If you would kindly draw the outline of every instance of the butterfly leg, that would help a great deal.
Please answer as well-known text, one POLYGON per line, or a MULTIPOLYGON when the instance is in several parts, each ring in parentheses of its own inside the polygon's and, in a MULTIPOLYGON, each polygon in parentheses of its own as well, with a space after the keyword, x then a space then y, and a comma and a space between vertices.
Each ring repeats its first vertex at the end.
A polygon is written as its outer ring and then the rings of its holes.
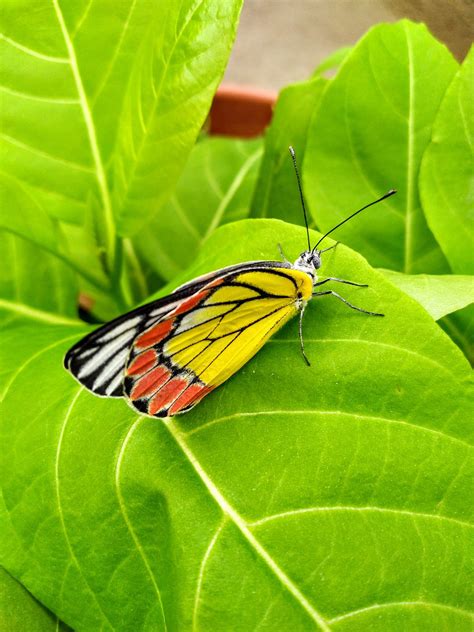
POLYGON ((304 347, 304 343, 302 327, 303 318, 305 307, 306 306, 303 306, 300 311, 299 322, 299 335, 302 354, 307 365, 310 366, 312 365, 306 355, 304 347))
POLYGON ((282 247, 280 243, 277 243, 281 258, 286 263, 292 264, 291 263, 287 258, 284 253, 282 247))
POLYGON ((351 308, 369 315, 378 316, 384 316, 384 314, 372 312, 358 307, 352 304, 336 292, 331 290, 327 291, 319 292, 314 292, 313 295, 314 296, 332 295, 339 299, 351 308))
POLYGON ((368 287, 368 285, 366 284, 362 284, 346 280, 333 277, 328 277, 322 281, 315 283, 314 286, 315 287, 322 285, 329 281, 333 281, 355 286, 360 287, 368 287))

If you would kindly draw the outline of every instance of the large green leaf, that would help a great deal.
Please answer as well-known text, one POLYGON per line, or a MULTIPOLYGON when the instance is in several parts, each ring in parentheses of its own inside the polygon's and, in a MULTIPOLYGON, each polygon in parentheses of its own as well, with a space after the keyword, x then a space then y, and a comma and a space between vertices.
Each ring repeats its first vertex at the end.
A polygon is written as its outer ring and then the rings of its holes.
POLYGON ((171 193, 208 112, 215 90, 223 74, 234 36, 243 0, 214 0, 210 2, 199 0, 168 0, 156 4, 151 28, 144 38, 128 88, 119 135, 115 168, 114 197, 120 234, 130 235, 142 227, 158 210, 171 193))
MULTIPOLYGON (((307 309, 304 325, 306 350, 313 363, 308 369, 300 354, 296 321, 292 321, 242 370, 185 417, 164 421, 138 416, 122 401, 97 398, 80 388, 62 368, 62 358, 78 329, 28 322, 2 346, 3 363, 9 364, 12 351, 29 349, 40 335, 45 349, 14 369, 1 411, 3 506, 1 563, 38 598, 75 629, 141 630, 212 630, 448 630, 472 630, 469 595, 469 549, 472 532, 469 477, 472 472, 467 362, 457 348, 417 303, 396 289, 355 253, 341 246, 325 258, 323 272, 370 284, 370 290, 340 285, 340 292, 359 306, 385 311, 385 318, 372 318, 353 311, 331 297, 314 299, 307 309)), ((276 257, 278 241, 294 258, 305 246, 303 229, 270 220, 249 220, 221 227, 211 237, 187 277, 236 261, 276 257)))
POLYGON ((384 276, 403 291, 414 298, 437 320, 449 314, 462 309, 474 302, 474 277, 466 275, 408 275, 389 270, 381 270, 384 276))
POLYGON ((9 575, 4 569, 0 568, 0 628, 5 632, 55 632, 71 630, 66 626, 37 602, 25 589, 25 588, 9 575))
POLYGON ((431 128, 443 96, 458 66, 448 50, 429 33, 424 25, 403 21, 396 24, 376 26, 368 32, 346 57, 336 77, 330 82, 311 124, 303 168, 303 178, 312 214, 320 228, 327 230, 356 208, 377 198, 391 188, 397 188, 398 194, 347 225, 338 234, 341 239, 364 254, 373 265, 410 273, 447 273, 449 269, 441 251, 426 224, 419 201, 418 176, 422 155, 430 140, 431 128))
MULTIPOLYGON (((4 168, 47 214, 80 225, 91 195, 98 200, 102 221, 106 226, 108 247, 113 250, 114 228, 110 191, 107 181, 107 165, 112 155, 126 83, 131 71, 135 52, 143 29, 154 13, 151 3, 129 0, 114 7, 113 19, 109 19, 112 4, 103 0, 94 3, 39 0, 32 11, 30 2, 8 2, 2 13, 2 30, 5 36, 1 41, 3 97, 4 168)), ((20 199, 16 208, 23 208, 20 199)))
MULTIPOLYGON (((95 216, 97 247, 106 250, 109 275, 116 274, 120 251, 116 241, 117 227, 122 234, 136 229, 154 214, 173 188, 208 110, 216 86, 223 72, 235 31, 242 0, 203 2, 199 0, 167 0, 158 3, 147 0, 125 0, 119 3, 104 0, 73 2, 62 0, 38 0, 33 5, 25 0, 7 2, 2 11, 2 37, 1 41, 3 167, 13 187, 9 207, 23 215, 26 199, 35 212, 83 227, 87 213, 95 216)), ((36 234, 46 231, 48 222, 38 218, 35 223, 36 234)), ((100 268, 101 252, 88 264, 94 269, 100 268)))
POLYGON ((245 141, 228 138, 204 137, 194 148, 172 196, 156 215, 134 238, 136 249, 147 262, 149 266, 167 280, 171 279, 190 265, 195 258, 204 240, 221 224, 247 217, 262 152, 260 139, 245 141))
POLYGON ((434 125, 432 140, 424 155, 420 175, 420 188, 423 205, 428 222, 450 264, 453 271, 459 274, 474 274, 474 100, 473 96, 474 76, 474 46, 447 90, 434 125))
POLYGON ((310 121, 319 103, 327 82, 324 78, 310 80, 290 85, 282 90, 277 101, 271 124, 265 136, 265 149, 258 180, 252 203, 252 215, 256 217, 271 217, 299 224, 303 224, 303 217, 293 165, 288 150, 289 144, 294 147, 298 163, 302 164, 307 142, 310 121))

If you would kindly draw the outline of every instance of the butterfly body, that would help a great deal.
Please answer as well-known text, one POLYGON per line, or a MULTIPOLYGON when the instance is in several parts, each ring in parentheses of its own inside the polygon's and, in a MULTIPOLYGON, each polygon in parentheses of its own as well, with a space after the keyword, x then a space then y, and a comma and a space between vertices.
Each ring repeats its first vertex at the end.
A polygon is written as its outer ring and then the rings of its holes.
POLYGON ((142 413, 160 417, 186 412, 239 369, 261 348, 266 341, 292 317, 302 312, 312 295, 320 262, 318 254, 305 251, 294 263, 273 261, 255 261, 231 266, 198 278, 165 297, 135 310, 101 327, 78 342, 66 355, 65 366, 83 385, 96 394, 111 397, 125 397, 132 406, 142 413))

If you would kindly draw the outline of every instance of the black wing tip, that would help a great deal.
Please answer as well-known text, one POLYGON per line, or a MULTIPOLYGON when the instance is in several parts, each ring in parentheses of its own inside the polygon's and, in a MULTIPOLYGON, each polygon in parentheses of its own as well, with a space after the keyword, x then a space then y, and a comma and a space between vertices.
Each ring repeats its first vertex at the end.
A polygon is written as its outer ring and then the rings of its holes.
POLYGON ((148 400, 146 399, 139 399, 135 400, 130 400, 134 408, 138 410, 140 413, 145 414, 149 414, 148 411, 148 400))
POLYGON ((73 348, 72 348, 67 351, 67 352, 64 357, 63 361, 63 365, 66 370, 71 371, 70 367, 73 355, 72 352, 73 348))

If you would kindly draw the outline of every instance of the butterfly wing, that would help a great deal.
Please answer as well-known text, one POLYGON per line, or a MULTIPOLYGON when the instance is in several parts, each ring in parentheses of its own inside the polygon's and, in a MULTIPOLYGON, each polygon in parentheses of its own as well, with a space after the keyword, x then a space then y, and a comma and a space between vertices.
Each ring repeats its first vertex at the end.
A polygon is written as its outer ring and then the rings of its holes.
POLYGON ((124 390, 132 405, 143 413, 160 417, 185 412, 198 403, 207 393, 226 380, 253 356, 271 335, 299 310, 300 302, 310 299, 312 292, 312 280, 305 273, 274 262, 261 262, 234 267, 221 276, 215 276, 191 296, 165 315, 156 323, 145 329, 134 339, 125 373, 124 390))
POLYGON ((287 264, 276 262, 256 262, 240 264, 209 273, 179 287, 172 294, 135 309, 100 327, 83 338, 69 350, 65 357, 64 365, 79 382, 91 391, 100 396, 113 397, 124 396, 123 387, 124 372, 133 340, 143 331, 150 328, 176 309, 181 303, 200 291, 202 287, 233 272, 238 269, 259 267, 269 265, 285 267, 287 264))
MULTIPOLYGON (((64 365, 80 383, 97 395, 111 397, 123 397, 123 382, 124 372, 133 340, 143 331, 150 328, 164 318, 183 302, 217 277, 221 278, 229 270, 233 270, 235 266, 202 276, 176 289, 172 294, 131 311, 100 327, 83 338, 69 350, 65 357, 64 365)), ((249 265, 256 265, 252 261, 249 265)))
POLYGON ((135 337, 144 329, 151 326, 175 307, 176 301, 161 306, 159 300, 151 304, 128 313, 101 327, 82 339, 68 351, 64 361, 65 366, 79 382, 97 395, 112 397, 123 397, 123 374, 129 353, 130 347, 135 337))

